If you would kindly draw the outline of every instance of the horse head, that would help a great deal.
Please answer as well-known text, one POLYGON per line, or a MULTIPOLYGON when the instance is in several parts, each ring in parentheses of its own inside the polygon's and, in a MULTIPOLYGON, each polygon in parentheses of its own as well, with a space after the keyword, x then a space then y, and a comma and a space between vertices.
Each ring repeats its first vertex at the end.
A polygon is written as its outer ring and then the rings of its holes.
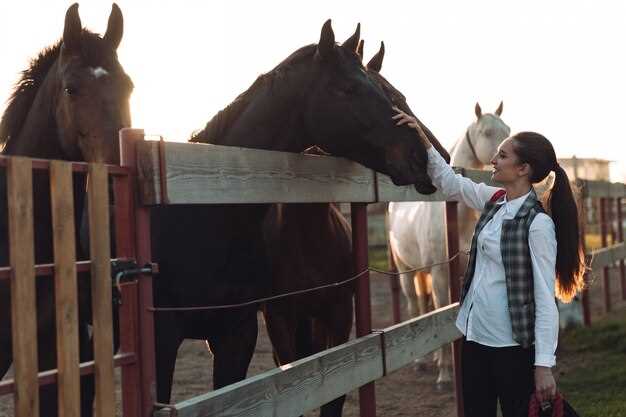
MULTIPOLYGON (((380 49, 370 60, 366 66, 367 71, 369 76, 377 83, 394 106, 400 109, 406 113, 415 117, 432 144, 448 163, 450 162, 450 156, 446 149, 444 148, 432 133, 415 115, 409 106, 404 95, 383 76, 380 74, 385 52, 385 45, 381 41, 380 49)), ((363 57, 364 42, 362 40, 359 46, 359 55, 363 57)), ((414 140, 418 140, 417 134, 414 140)))
POLYGON ((484 165, 489 165, 491 159, 496 152, 499 146, 510 134, 510 128, 500 117, 503 110, 503 103, 502 101, 494 113, 487 113, 483 114, 479 103, 476 103, 475 110, 476 119, 467 129, 465 140, 469 141, 475 158, 484 165))
POLYGON ((132 82, 119 63, 116 51, 122 38, 123 30, 123 19, 121 11, 117 5, 113 4, 105 35, 100 37, 83 29, 78 12, 78 4, 74 4, 67 10, 63 35, 55 73, 48 75, 57 78, 55 85, 56 105, 54 112, 60 146, 66 159, 93 162, 118 163, 119 159, 118 130, 131 124, 129 102, 133 86, 132 82))
POLYGON ((330 19, 323 26, 312 64, 312 83, 305 97, 307 105, 306 119, 308 135, 314 143, 334 155, 343 156, 361 163, 379 172, 389 175, 396 185, 414 184, 419 193, 430 194, 436 190, 426 172, 427 156, 425 149, 413 130, 406 127, 396 127, 392 117, 395 113, 393 109, 393 102, 383 89, 379 82, 370 75, 362 64, 359 53, 360 25, 352 36, 341 45, 336 45, 330 19))

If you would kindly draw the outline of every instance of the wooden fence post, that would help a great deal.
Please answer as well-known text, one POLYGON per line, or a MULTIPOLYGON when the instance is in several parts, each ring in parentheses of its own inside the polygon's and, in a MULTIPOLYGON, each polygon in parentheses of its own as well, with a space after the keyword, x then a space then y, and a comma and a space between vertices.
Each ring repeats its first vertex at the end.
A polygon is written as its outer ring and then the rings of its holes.
MULTIPOLYGON (((458 202, 446 202, 445 219, 448 257, 455 256, 459 251, 458 205, 458 202)), ((452 343, 453 353, 453 362, 457 417, 464 417, 464 408, 462 394, 461 354, 462 344, 462 338, 452 343)), ((459 302, 460 298, 460 287, 461 271, 460 260, 457 255, 449 264, 449 294, 451 303, 459 302)))
MULTIPOLYGON (((602 247, 606 248, 608 245, 608 216, 607 212, 610 207, 608 203, 608 198, 602 197, 600 200, 600 211, 601 233, 601 237, 602 247)), ((605 312, 611 312, 610 278, 608 266, 603 266, 603 282, 604 298, 605 312)))
MULTIPOLYGON (((141 383, 141 412, 140 417, 150 417, 153 413, 154 404, 156 400, 156 375, 155 352, 154 323, 154 313, 150 310, 153 306, 153 298, 152 279, 151 275, 141 274, 138 281, 138 334, 141 383)), ((140 266, 151 262, 150 243, 150 209, 142 205, 136 199, 138 194, 136 191, 129 202, 131 204, 135 225, 135 236, 132 237, 136 252, 136 261, 140 266)), ((143 130, 125 128, 120 131, 120 160, 122 166, 130 168, 131 172, 130 184, 133 190, 137 191, 137 160, 136 145, 145 138, 143 130)))
MULTIPOLYGON (((620 243, 624 243, 624 229, 622 209, 622 201, 621 197, 616 199, 617 209, 617 226, 618 236, 617 238, 620 243)), ((619 263, 621 283, 622 293, 622 300, 626 300, 626 279, 625 266, 624 259, 621 259, 619 263)))
MULTIPOLYGON (((580 217, 583 220, 580 222, 579 229, 580 237, 585 258, 586 263, 588 259, 587 255, 588 251, 586 240, 586 233, 587 215, 588 217, 587 208, 588 199, 587 194, 587 184, 579 180, 577 184, 581 190, 580 205, 581 214, 580 217)), ((581 299, 583 314, 583 322, 584 326, 591 326, 591 319, 590 296, 588 285, 588 272, 585 272, 585 286, 582 291, 581 299)))
POLYGON ((7 188, 11 277, 12 333, 13 361, 15 372, 15 417, 39 417, 39 389, 38 378, 36 288, 34 262, 33 190, 32 185, 32 164, 30 160, 22 157, 12 157, 8 164, 7 175, 7 188))
POLYGON ((78 317, 78 300, 74 213, 72 166, 70 162, 50 161, 50 184, 53 227, 54 261, 55 307, 58 380, 58 407, 59 415, 66 417, 80 417, 80 387, 78 317))
MULTIPOLYGON (((368 269, 368 248, 367 225, 367 204, 363 203, 351 203, 351 214, 354 266, 355 274, 368 269)), ((372 333, 371 314, 371 307, 369 273, 367 271, 359 277, 356 283, 355 311, 356 315, 356 331, 357 337, 362 337, 372 333)), ((376 413, 376 408, 375 387, 374 383, 369 383, 359 388, 360 417, 375 417, 376 413)))

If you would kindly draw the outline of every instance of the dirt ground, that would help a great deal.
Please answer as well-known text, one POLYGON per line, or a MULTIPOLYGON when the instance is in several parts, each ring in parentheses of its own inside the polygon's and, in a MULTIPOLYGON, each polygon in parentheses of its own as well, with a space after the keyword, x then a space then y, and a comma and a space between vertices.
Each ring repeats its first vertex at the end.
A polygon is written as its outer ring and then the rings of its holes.
MULTIPOLYGON (((426 369, 418 371, 416 366, 410 366, 400 370, 376 382, 377 415, 382 416, 397 417, 414 416, 435 417, 453 416, 455 408, 454 391, 450 389, 439 393, 435 387, 437 373, 433 361, 427 361, 426 369)), ((202 392, 211 384, 211 358, 203 343, 195 341, 186 341, 179 354, 175 376, 175 387, 172 402, 178 402, 202 392)), ((379 274, 372 274, 371 279, 372 311, 373 327, 380 328, 392 325, 391 297, 389 279, 379 274)), ((260 332, 256 350, 249 371, 250 377, 273 368, 272 351, 261 315, 258 315, 260 332)), ((344 417, 359 417, 358 390, 349 394, 344 407, 344 417)), ((306 417, 318 415, 318 411, 308 413, 306 417)))
MULTIPOLYGON (((455 417, 455 395, 452 389, 440 392, 435 387, 436 369, 431 360, 427 362, 426 369, 418 370, 415 365, 408 366, 376 382, 377 415, 387 417, 419 416, 424 417, 455 417)), ((212 357, 201 341, 186 341, 179 351, 172 402, 179 402, 212 389, 211 379, 212 371, 212 357)), ((373 324, 376 329, 392 325, 392 314, 389 278, 372 273, 372 306, 373 324)), ((257 347, 249 371, 249 376, 256 375, 273 368, 272 352, 262 319, 259 314, 259 324, 260 332, 257 347)), ((592 302, 592 318, 603 314, 603 283, 600 275, 590 288, 592 302)), ((352 392, 348 396, 344 410, 344 417, 355 417, 359 415, 358 400, 358 392, 352 392)), ((613 271, 611 283, 612 299, 616 308, 623 308, 626 304, 616 300, 621 300, 621 289, 617 272, 613 271)), ((0 417, 13 416, 13 411, 11 395, 0 398, 0 417)), ((573 363, 572 358, 562 358, 554 373, 557 378, 567 373, 568 363, 573 363)), ((317 411, 307 413, 307 417, 317 416, 317 411)), ((405 320, 406 316, 403 304, 402 310, 405 320)))
MULTIPOLYGON (((425 370, 419 369, 414 365, 408 366, 376 382, 377 415, 385 417, 406 417, 410 416, 431 417, 452 417, 456 415, 455 395, 453 388, 440 392, 436 388, 435 383, 437 375, 437 370, 432 361, 427 361, 425 370)), ((202 392, 210 385, 211 365, 210 355, 201 342, 187 341, 180 351, 176 369, 173 402, 178 402, 202 392), (207 366, 199 366, 200 361, 205 362, 207 366)), ((392 325, 391 296, 389 278, 379 274, 371 274, 371 285, 373 327, 380 328, 392 325)), ((262 319, 259 314, 259 342, 249 370, 251 376, 273 368, 272 351, 262 319)), ((592 320, 603 315, 603 282, 599 273, 590 288, 592 303, 592 320)), ((344 417, 359 417, 358 392, 349 393, 344 409, 344 417)), ((617 272, 613 270, 611 284, 612 299, 616 308, 623 307, 626 303, 616 301, 621 299, 621 288, 617 272)), ((555 377, 566 374, 571 360, 563 360, 554 370, 555 377)), ((404 303, 402 307, 403 320, 407 318, 404 303)), ((316 416, 318 412, 309 412, 306 417, 316 416)))

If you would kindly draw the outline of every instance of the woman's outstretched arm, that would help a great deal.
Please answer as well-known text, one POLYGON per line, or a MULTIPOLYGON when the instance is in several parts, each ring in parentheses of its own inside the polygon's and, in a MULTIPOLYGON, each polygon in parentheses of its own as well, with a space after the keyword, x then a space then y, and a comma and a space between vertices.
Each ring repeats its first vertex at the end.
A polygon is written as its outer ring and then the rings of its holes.
POLYGON ((490 200, 494 194, 499 188, 482 183, 476 183, 470 179, 455 173, 452 168, 435 149, 429 141, 416 119, 396 108, 394 109, 399 112, 394 118, 397 122, 398 126, 406 124, 407 126, 416 130, 427 151, 428 159, 427 172, 433 183, 443 194, 447 200, 460 201, 477 210, 482 211, 486 202, 490 200))

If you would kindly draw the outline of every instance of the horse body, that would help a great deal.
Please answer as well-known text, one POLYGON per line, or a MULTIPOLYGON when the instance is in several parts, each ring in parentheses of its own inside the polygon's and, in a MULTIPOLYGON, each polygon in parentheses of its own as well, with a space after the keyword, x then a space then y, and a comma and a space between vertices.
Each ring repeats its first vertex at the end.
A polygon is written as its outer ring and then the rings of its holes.
MULTIPOLYGON (((352 272, 349 228, 338 212, 327 204, 315 205, 231 205, 212 207, 166 207, 153 209, 153 250, 160 267, 160 275, 155 281, 155 303, 157 307, 232 304, 261 298, 275 291, 298 289, 347 278, 352 272), (208 253, 212 261, 205 265, 208 253)), ((435 191, 424 171, 425 151, 412 130, 394 127, 390 101, 368 76, 355 53, 358 32, 341 46, 335 45, 332 29, 328 21, 323 28, 319 44, 301 48, 267 74, 263 75, 230 105, 211 119, 191 141, 293 152, 300 152, 315 145, 334 155, 343 156, 391 175, 396 183, 413 184, 424 193, 435 191)), ((157 394, 159 402, 168 402, 177 349, 184 338, 205 339, 214 356, 214 389, 244 379, 255 345, 257 333, 256 304, 248 307, 192 312, 159 311, 156 318, 157 394)), ((268 325, 280 362, 306 355, 306 346, 296 352, 291 341, 286 341, 285 315, 297 311, 291 324, 310 342, 309 349, 321 349, 323 337, 312 339, 312 332, 326 331, 326 336, 336 333, 334 344, 347 340, 352 318, 352 289, 348 286, 340 291, 325 292, 336 303, 344 320, 341 324, 328 313, 333 309, 326 302, 317 306, 308 301, 296 306, 292 299, 269 303, 268 325)), ((311 300, 305 295, 298 300, 311 300)))
MULTIPOLYGON (((130 125, 128 102, 132 84, 117 61, 115 51, 121 39, 123 22, 121 12, 114 4, 106 34, 102 37, 82 29, 77 3, 69 8, 66 14, 63 38, 59 43, 41 53, 24 74, 9 103, 0 123, 0 142, 4 143, 2 155, 94 162, 118 163, 119 155, 117 133, 119 129, 130 125), (92 68, 99 68, 108 75, 97 80, 92 68)), ((54 279, 37 279, 37 317, 38 357, 40 371, 56 368, 54 279)), ((50 203, 50 181, 48 172, 33 172, 33 219, 35 227, 35 260, 37 264, 53 262, 52 227, 50 203)), ((9 280, 1 280, 0 288, 0 375, 5 375, 12 362, 11 306, 9 280)), ((91 360, 93 354, 87 326, 91 319, 89 276, 83 273, 79 278, 79 337, 81 361, 91 360)), ((3 169, 0 181, 0 265, 9 265, 8 225, 6 191, 6 177, 3 169)), ((78 242, 85 195, 85 176, 74 175, 74 209, 77 214, 75 223, 76 237, 78 242)), ((57 416, 56 385, 47 385, 40 389, 40 416, 57 416)), ((91 416, 94 391, 93 376, 82 376, 81 381, 81 416, 91 416)), ((77 259, 88 259, 88 254, 77 244, 77 259)))
MULTIPOLYGON (((426 313, 430 310, 429 297, 432 293, 433 308, 437 309, 449 304, 449 269, 447 263, 442 263, 447 259, 445 217, 445 202, 402 202, 389 204, 389 241, 394 262, 400 272, 428 265, 432 267, 414 274, 409 272, 401 274, 400 280, 402 291, 406 298, 409 316, 413 318, 426 313)), ((455 143, 452 153, 451 165, 471 169, 484 169, 502 141, 509 135, 510 129, 500 118, 502 104, 494 114, 483 114, 478 103, 476 109, 477 120, 469 126, 465 134, 455 143)), ((468 252, 474 226, 479 214, 463 204, 458 203, 458 218, 461 252, 468 252)), ((451 382, 451 356, 447 347, 439 351, 437 359, 439 370, 437 384, 442 385, 451 382)), ((463 254, 460 261, 463 266, 466 262, 467 257, 463 254)))

